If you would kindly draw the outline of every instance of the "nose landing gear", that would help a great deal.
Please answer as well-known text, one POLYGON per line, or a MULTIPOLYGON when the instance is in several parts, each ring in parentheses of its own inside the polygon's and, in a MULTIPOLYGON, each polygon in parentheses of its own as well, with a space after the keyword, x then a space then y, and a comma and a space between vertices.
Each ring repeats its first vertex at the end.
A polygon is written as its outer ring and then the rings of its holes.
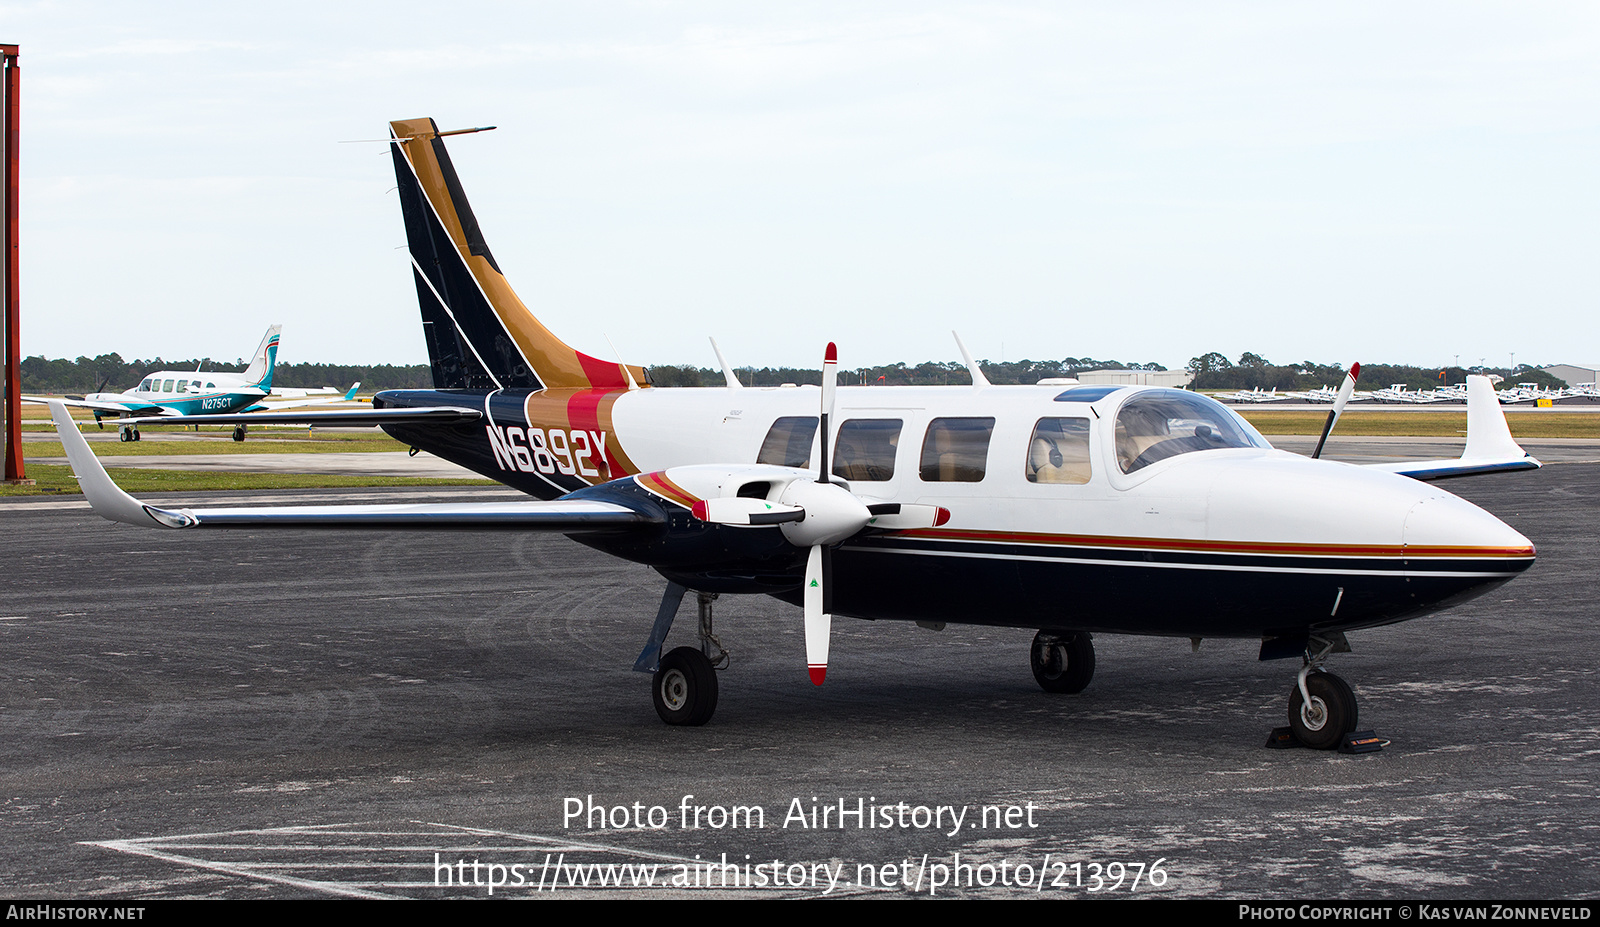
POLYGON ((1309 749, 1333 749, 1339 746, 1346 736, 1356 730, 1359 717, 1357 702, 1351 686, 1340 677, 1322 669, 1323 660, 1341 642, 1312 637, 1310 645, 1322 644, 1314 655, 1308 645, 1303 667, 1299 673, 1295 687, 1291 690, 1288 708, 1289 725, 1295 739, 1309 749))

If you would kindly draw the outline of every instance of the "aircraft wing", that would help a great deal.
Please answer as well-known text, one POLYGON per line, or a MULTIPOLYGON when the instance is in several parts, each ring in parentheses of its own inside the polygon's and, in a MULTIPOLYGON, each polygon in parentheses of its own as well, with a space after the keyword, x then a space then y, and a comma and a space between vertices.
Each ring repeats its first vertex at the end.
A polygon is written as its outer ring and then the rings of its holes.
POLYGON ((45 404, 57 402, 67 406, 92 410, 99 413, 113 415, 133 415, 148 416, 150 421, 159 421, 161 417, 167 417, 179 414, 158 404, 150 403, 129 403, 111 402, 31 396, 23 396, 17 397, 23 401, 45 404))
POLYGON ((1468 377, 1468 433, 1466 446, 1460 458, 1366 465, 1371 468, 1412 477, 1421 480, 1432 480, 1490 473, 1540 468, 1542 464, 1520 447, 1512 435, 1490 380, 1485 376, 1473 375, 1468 377))
POLYGON ((406 528, 509 528, 570 532, 627 530, 659 522, 659 517, 618 504, 587 500, 410 504, 372 504, 329 506, 240 507, 162 509, 137 500, 114 484, 79 432, 62 401, 49 400, 51 414, 72 468, 94 512, 106 519, 142 527, 295 527, 318 526, 406 528))

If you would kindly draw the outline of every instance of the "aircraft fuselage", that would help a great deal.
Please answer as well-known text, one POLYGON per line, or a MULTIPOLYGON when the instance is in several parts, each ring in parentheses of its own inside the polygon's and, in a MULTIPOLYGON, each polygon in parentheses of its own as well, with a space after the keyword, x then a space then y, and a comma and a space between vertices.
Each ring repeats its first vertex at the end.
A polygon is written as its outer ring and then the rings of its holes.
MULTIPOLYGON (((1045 387, 861 387, 840 389, 830 439, 835 473, 862 502, 936 505, 950 510, 950 521, 934 529, 863 532, 834 551, 834 614, 867 618, 1201 637, 1251 637, 1371 627, 1450 607, 1509 580, 1534 562, 1532 543, 1492 515, 1428 482, 1273 450, 1243 419, 1208 399, 1187 400, 1213 423, 1150 445, 1129 439, 1126 402, 1172 391, 1045 387), (1065 446, 1062 428, 1076 435, 1079 456, 1052 467, 1040 459, 1041 433, 1065 446), (977 453, 939 453, 953 424, 986 437, 977 453), (1168 444, 1193 444, 1197 433, 1236 427, 1232 446, 1181 448, 1144 460, 1168 444), (865 464, 840 461, 852 448, 878 441, 881 455, 865 464)), ((733 527, 696 520, 689 511, 695 500, 737 494, 778 499, 788 481, 816 478, 817 441, 800 431, 804 446, 774 437, 780 422, 815 421, 819 392, 813 387, 729 389, 390 391, 375 398, 377 408, 454 405, 485 412, 483 421, 453 428, 385 425, 394 437, 545 500, 565 496, 613 502, 653 514, 662 526, 655 534, 574 534, 584 544, 655 568, 672 580, 703 591, 771 594, 798 603, 805 550, 785 542, 779 527, 733 527)))

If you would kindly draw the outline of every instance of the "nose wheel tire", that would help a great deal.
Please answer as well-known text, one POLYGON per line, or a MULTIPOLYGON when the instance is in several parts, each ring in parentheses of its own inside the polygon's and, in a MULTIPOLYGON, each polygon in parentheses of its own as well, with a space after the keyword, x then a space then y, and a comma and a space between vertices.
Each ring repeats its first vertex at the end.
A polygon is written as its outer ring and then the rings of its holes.
POLYGON ((1095 667, 1095 653, 1090 635, 1086 633, 1066 634, 1041 630, 1036 635, 1030 649, 1030 666, 1037 682, 1046 692, 1071 694, 1083 691, 1091 681, 1095 667))
POLYGON ((715 671, 710 661, 699 649, 691 647, 679 647, 667 654, 660 662, 652 683, 653 700, 657 713, 666 724, 677 726, 698 726, 707 723, 715 711, 718 695, 718 684, 715 671))
POLYGON ((243 442, 246 438, 247 426, 240 424, 234 427, 232 434, 232 439, 236 442, 243 442))
POLYGON ((1343 679, 1331 673, 1313 672, 1306 677, 1306 688, 1310 696, 1309 703, 1302 695, 1298 684, 1291 691, 1288 712, 1290 726, 1294 735, 1304 746, 1315 749, 1333 749, 1338 745, 1343 736, 1355 730, 1358 722, 1358 709, 1353 690, 1343 679))

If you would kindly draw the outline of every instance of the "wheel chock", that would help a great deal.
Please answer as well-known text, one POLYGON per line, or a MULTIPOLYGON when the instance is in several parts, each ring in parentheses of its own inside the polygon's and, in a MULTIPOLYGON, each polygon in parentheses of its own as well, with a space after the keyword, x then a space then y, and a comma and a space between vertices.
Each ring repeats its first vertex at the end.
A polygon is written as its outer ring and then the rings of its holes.
POLYGON ((1377 737, 1372 730, 1353 732, 1345 735, 1337 748, 1340 753, 1349 754, 1359 754, 1379 752, 1390 742, 1377 737))
MULTIPOLYGON (((1338 752, 1346 754, 1359 754, 1381 752, 1390 742, 1380 738, 1371 730, 1350 732, 1342 738, 1337 748, 1338 752)), ((1299 748, 1304 745, 1293 735, 1291 727, 1277 727, 1272 730, 1264 746, 1268 748, 1279 749, 1299 748)))

